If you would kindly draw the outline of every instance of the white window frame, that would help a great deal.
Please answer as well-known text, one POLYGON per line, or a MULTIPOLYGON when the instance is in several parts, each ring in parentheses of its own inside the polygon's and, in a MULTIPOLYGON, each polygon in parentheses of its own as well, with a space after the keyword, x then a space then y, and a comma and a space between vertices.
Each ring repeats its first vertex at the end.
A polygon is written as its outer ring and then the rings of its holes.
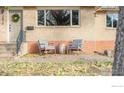
MULTIPOLYGON (((108 27, 107 24, 107 15, 110 14, 119 14, 115 12, 107 12, 106 15, 105 20, 105 24, 106 28, 115 29, 118 27, 113 27, 113 15, 112 18, 112 27, 108 27)), ((117 22, 117 24, 118 24, 118 23, 117 22)))
MULTIPOLYGON (((50 9, 38 9, 36 12, 36 27, 54 27, 52 28, 59 27, 80 27, 81 20, 80 13, 80 9, 62 9, 65 10, 70 10, 70 25, 68 26, 46 26, 46 10, 50 10, 50 9), (78 21, 79 22, 78 25, 72 25, 72 10, 78 10, 79 15, 78 18, 79 18, 78 21), (38 10, 44 10, 44 25, 38 25, 38 10)), ((56 9, 52 9, 51 10, 55 10, 56 9)))

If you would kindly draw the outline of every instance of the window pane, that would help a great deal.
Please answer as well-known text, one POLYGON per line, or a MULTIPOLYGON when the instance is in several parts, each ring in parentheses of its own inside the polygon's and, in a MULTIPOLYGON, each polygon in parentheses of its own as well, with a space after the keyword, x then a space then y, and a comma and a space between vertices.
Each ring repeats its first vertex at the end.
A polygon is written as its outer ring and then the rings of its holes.
POLYGON ((118 24, 117 20, 118 22, 118 14, 113 14, 113 27, 116 28, 117 26, 117 22, 118 24))
POLYGON ((79 11, 77 10, 72 10, 72 25, 79 25, 79 11))
POLYGON ((44 10, 38 10, 38 25, 44 25, 44 10))
POLYGON ((112 14, 107 14, 106 20, 107 24, 106 23, 107 27, 112 27, 112 14))
POLYGON ((68 10, 47 10, 46 13, 46 25, 49 26, 69 26, 70 24, 70 11, 68 10))

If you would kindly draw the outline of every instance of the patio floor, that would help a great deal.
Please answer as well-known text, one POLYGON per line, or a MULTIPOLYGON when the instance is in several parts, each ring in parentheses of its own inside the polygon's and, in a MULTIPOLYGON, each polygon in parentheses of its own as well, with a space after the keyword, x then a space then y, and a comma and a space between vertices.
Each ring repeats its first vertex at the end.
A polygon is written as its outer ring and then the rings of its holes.
POLYGON ((13 61, 18 62, 74 62, 78 61, 79 63, 79 61, 92 62, 97 62, 95 61, 104 62, 113 62, 113 58, 101 55, 95 54, 89 54, 91 55, 83 54, 76 54, 68 55, 64 54, 66 55, 62 54, 53 54, 41 55, 41 56, 37 54, 29 54, 19 57, 15 57, 13 60, 13 61))

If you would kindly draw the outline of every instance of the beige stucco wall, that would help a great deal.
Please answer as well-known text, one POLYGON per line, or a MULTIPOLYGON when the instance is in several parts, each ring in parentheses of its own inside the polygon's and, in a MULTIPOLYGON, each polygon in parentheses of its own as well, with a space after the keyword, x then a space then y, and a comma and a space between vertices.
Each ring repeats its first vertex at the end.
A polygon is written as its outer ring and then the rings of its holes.
MULTIPOLYGON (((36 41, 40 39, 55 40, 68 40, 77 39, 81 39, 89 41, 93 41, 94 40, 98 41, 103 40, 103 41, 110 40, 115 40, 116 33, 116 29, 110 29, 106 28, 106 12, 97 12, 95 15, 95 12, 94 7, 35 7, 31 8, 15 7, 14 7, 9 8, 13 10, 18 9, 23 9, 23 28, 26 33, 26 41, 36 41), (40 9, 79 9, 80 11, 80 26, 76 27, 42 27, 38 27, 37 24, 37 10, 40 9), (27 31, 26 30, 25 28, 28 26, 33 26, 36 28, 32 31, 27 31)), ((4 14, 4 24, 2 24, 2 14, 0 14, 0 41, 7 41, 8 36, 7 23, 7 11, 5 11, 4 14)))
POLYGON ((68 40, 77 39, 90 40, 94 40, 95 36, 94 33, 93 29, 94 31, 94 8, 92 7, 38 7, 36 10, 35 8, 33 9, 27 9, 25 8, 23 12, 23 20, 24 24, 23 22, 24 30, 26 31, 26 37, 26 41, 36 41, 40 39, 55 40, 68 40), (80 11, 80 17, 81 23, 80 21, 80 26, 76 27, 38 27, 36 21, 37 17, 36 12, 37 14, 37 9, 40 9, 40 8, 43 9, 53 9, 51 8, 56 9, 79 9, 80 11), (36 28, 32 31, 27 31, 25 29, 27 26, 33 26, 36 28))
POLYGON ((97 12, 95 18, 95 30, 94 31, 95 35, 95 39, 100 41, 100 40, 104 41, 108 41, 111 40, 109 41, 113 40, 114 41, 116 37, 116 29, 114 28, 107 28, 106 25, 106 16, 107 12, 103 11, 105 12, 97 12))

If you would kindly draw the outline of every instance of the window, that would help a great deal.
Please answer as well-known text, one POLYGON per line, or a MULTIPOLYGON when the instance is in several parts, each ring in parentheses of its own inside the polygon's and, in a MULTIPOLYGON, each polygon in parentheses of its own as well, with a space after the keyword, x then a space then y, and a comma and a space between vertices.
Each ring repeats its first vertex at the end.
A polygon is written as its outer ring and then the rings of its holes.
POLYGON ((107 21, 106 26, 109 27, 116 28, 117 26, 118 21, 117 23, 118 19, 118 14, 114 13, 109 13, 111 14, 107 14, 106 19, 106 23, 107 21))
POLYGON ((38 10, 38 14, 37 12, 38 16, 38 24, 37 22, 38 26, 74 26, 79 25, 79 10, 38 10))
POLYGON ((72 10, 72 25, 79 25, 79 11, 77 10, 72 10))
POLYGON ((47 10, 46 13, 46 25, 49 26, 69 26, 70 24, 70 11, 68 10, 47 10))
POLYGON ((38 10, 38 25, 44 25, 44 11, 42 10, 38 10))

